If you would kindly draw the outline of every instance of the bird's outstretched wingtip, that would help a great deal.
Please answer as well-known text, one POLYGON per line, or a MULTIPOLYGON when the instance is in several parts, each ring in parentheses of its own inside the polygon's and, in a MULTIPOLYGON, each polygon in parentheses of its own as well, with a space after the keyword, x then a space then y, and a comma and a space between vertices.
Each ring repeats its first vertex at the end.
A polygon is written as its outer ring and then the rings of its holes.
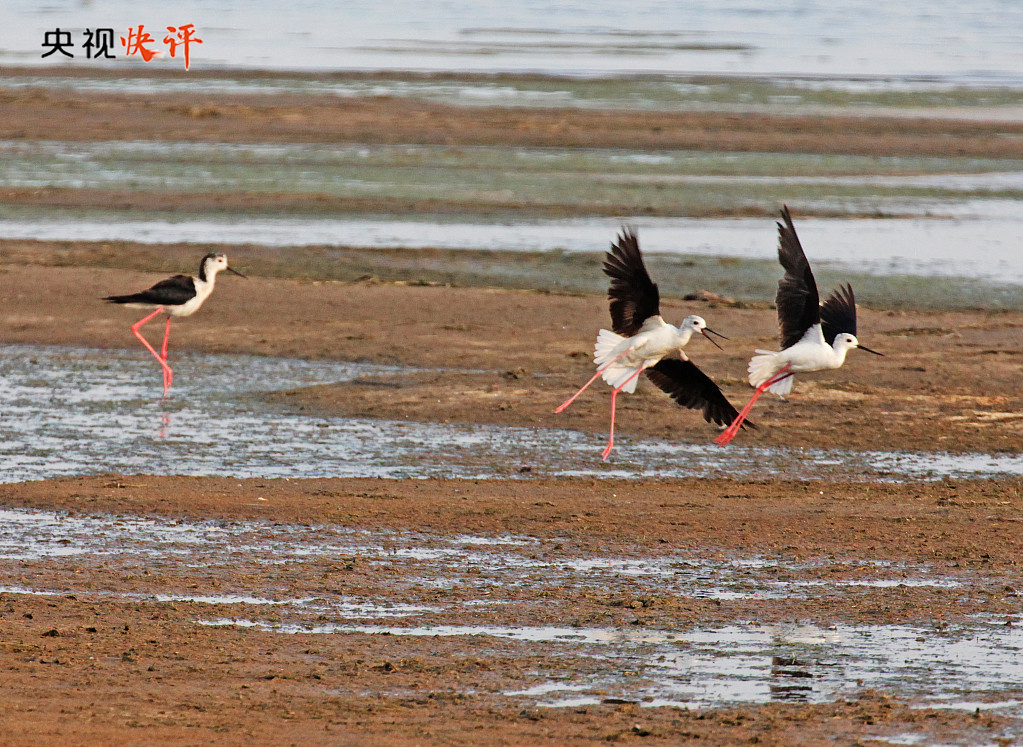
POLYGON ((625 251, 634 251, 638 250, 638 231, 634 226, 624 223, 615 239, 611 244, 610 254, 616 254, 625 251))
POLYGON ((787 228, 794 231, 794 225, 789 207, 784 203, 780 212, 781 217, 781 221, 777 223, 779 230, 783 230, 787 228))

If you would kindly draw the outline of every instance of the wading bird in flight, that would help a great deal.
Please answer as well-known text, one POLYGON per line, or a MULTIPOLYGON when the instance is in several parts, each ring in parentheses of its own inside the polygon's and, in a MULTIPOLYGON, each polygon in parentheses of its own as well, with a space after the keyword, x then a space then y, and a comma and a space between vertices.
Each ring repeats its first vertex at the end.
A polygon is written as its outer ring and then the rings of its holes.
POLYGON ((857 327, 855 299, 851 285, 839 286, 821 306, 817 286, 786 205, 781 212, 782 222, 778 222, 779 240, 778 256, 786 275, 779 281, 776 301, 782 350, 778 352, 757 350, 748 367, 750 385, 757 387, 752 397, 729 427, 714 441, 723 447, 732 440, 756 401, 765 390, 782 397, 791 391, 794 374, 841 368, 849 350, 855 348, 878 355, 882 354, 861 345, 856 336, 857 327))
POLYGON ((704 319, 695 315, 687 316, 678 327, 669 324, 660 316, 658 287, 651 279, 644 265, 636 233, 625 228, 606 256, 602 271, 611 279, 608 293, 613 331, 601 329, 597 337, 594 356, 597 372, 582 388, 554 411, 560 413, 600 376, 612 387, 610 437, 601 457, 606 460, 613 447, 616 403, 618 392, 634 393, 639 375, 645 372, 648 378, 681 406, 701 410, 706 421, 724 425, 731 423, 738 413, 711 379, 690 361, 683 349, 694 333, 699 333, 719 347, 708 333, 723 336, 709 329, 704 319))

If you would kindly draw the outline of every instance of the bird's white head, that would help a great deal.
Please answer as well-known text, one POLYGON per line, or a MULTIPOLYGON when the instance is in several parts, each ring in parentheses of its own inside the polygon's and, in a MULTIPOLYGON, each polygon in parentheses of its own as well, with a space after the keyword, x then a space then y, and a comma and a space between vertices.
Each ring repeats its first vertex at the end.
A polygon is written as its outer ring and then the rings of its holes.
POLYGON ((680 326, 680 329, 684 329, 688 328, 695 332, 702 333, 702 330, 707 329, 707 323, 703 318, 697 315, 690 315, 685 318, 680 326))
POLYGON ((708 327, 706 322, 701 316, 695 315, 690 315, 683 320, 679 328, 680 333, 683 335, 685 342, 681 343, 684 345, 693 333, 700 333, 716 346, 721 347, 708 333, 716 335, 724 339, 728 339, 708 327))
POLYGON ((217 273, 224 270, 243 277, 247 277, 229 266, 226 254, 218 253, 209 253, 203 257, 200 267, 199 276, 199 280, 206 281, 214 279, 217 273))
POLYGON ((856 336, 848 333, 840 333, 834 338, 833 347, 836 351, 843 352, 859 346, 856 336))
POLYGON ((834 350, 842 355, 850 349, 855 348, 883 357, 883 354, 861 345, 855 335, 848 333, 839 333, 835 338, 833 345, 834 350))

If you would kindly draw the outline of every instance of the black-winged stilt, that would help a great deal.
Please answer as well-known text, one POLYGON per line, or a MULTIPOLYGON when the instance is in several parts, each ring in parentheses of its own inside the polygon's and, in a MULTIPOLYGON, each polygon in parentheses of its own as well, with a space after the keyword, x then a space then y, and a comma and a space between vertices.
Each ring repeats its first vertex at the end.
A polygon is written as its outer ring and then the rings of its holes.
POLYGON ((782 351, 778 352, 757 350, 748 367, 750 384, 757 389, 734 421, 715 441, 722 446, 729 443, 761 394, 767 390, 782 397, 791 391, 794 374, 841 368, 849 350, 856 347, 876 355, 883 355, 861 345, 856 336, 857 327, 855 297, 849 283, 834 290, 821 306, 815 280, 795 230, 788 208, 784 206, 781 214, 783 223, 778 222, 779 240, 778 257, 786 273, 779 282, 776 298, 782 351))
POLYGON ((167 361, 167 355, 171 317, 189 316, 198 310, 213 291, 217 274, 221 269, 246 278, 242 273, 230 268, 225 254, 210 253, 202 257, 198 277, 181 274, 162 280, 148 289, 135 294, 104 297, 105 301, 124 305, 130 308, 158 308, 130 327, 133 333, 157 359, 163 369, 163 387, 165 396, 173 380, 173 372, 167 361), (167 316, 161 354, 157 352, 141 334, 140 328, 163 311, 167 316))
POLYGON ((636 233, 625 228, 606 256, 602 271, 611 278, 608 294, 613 330, 600 329, 595 346, 594 361, 598 368, 593 377, 570 398, 554 411, 560 413, 600 376, 612 387, 610 437, 602 456, 605 461, 613 448, 616 400, 619 391, 634 392, 639 374, 645 372, 650 380, 683 407, 702 410, 705 420, 723 425, 731 422, 738 414, 714 382, 690 361, 682 349, 696 331, 721 348, 707 333, 725 337, 709 329, 702 316, 688 315, 678 328, 666 323, 660 315, 658 287, 650 278, 643 261, 636 233), (666 358, 676 352, 679 358, 666 358))

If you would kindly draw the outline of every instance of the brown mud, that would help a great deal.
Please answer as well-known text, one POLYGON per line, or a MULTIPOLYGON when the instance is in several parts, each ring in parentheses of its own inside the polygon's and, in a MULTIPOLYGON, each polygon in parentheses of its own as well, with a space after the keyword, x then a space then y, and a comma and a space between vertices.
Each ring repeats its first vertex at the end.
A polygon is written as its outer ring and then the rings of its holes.
MULTIPOLYGON (((995 714, 921 708, 875 691, 823 704, 769 704, 711 709, 648 708, 629 701, 563 708, 537 708, 522 697, 504 694, 542 682, 553 667, 591 668, 585 659, 550 661, 541 644, 490 639, 384 636, 361 633, 285 635, 247 628, 196 626, 195 619, 210 616, 208 604, 146 601, 175 588, 177 571, 137 568, 120 577, 117 568, 83 562, 26 566, 3 581, 60 588, 130 588, 139 600, 100 601, 86 593, 41 597, 4 593, 0 599, 4 639, 0 659, 5 676, 5 727, 10 743, 55 743, 64 737, 99 743, 291 742, 297 744, 581 744, 604 740, 655 743, 851 744, 911 732, 928 741, 968 742, 1002 733, 1012 722, 995 714)), ((134 476, 65 479, 0 487, 0 504, 85 514, 329 524, 350 528, 454 534, 514 534, 553 538, 604 553, 669 553, 682 548, 710 558, 748 551, 779 559, 829 558, 806 576, 836 578, 861 559, 941 563, 963 576, 989 579, 988 589, 976 595, 950 594, 941 589, 878 588, 829 606, 812 600, 723 602, 669 597, 632 600, 565 587, 532 594, 525 588, 501 606, 500 617, 521 624, 566 624, 566 618, 536 617, 537 611, 567 605, 574 621, 684 631, 694 625, 786 621, 947 624, 977 614, 1012 616, 1019 611, 1018 591, 990 579, 1017 577, 1022 540, 1018 520, 1023 488, 1018 481, 882 485, 812 482, 700 480, 649 483, 581 480, 490 481, 262 480, 134 476)), ((387 599, 387 579, 369 566, 348 570, 327 558, 304 563, 296 590, 387 599)), ((192 575, 195 594, 224 592, 237 583, 222 567, 214 578, 192 575)), ((449 624, 481 624, 468 605, 447 615, 449 624)), ((239 554, 238 569, 250 567, 239 554)))
MULTIPOLYGON (((1010 743, 1023 732, 1020 719, 988 712, 930 708, 869 688, 833 702, 653 708, 609 698, 595 705, 546 709, 510 692, 541 683, 550 666, 586 673, 598 665, 582 656, 554 664, 543 644, 468 636, 412 637, 358 633, 285 635, 255 628, 199 626, 209 605, 157 600, 187 575, 197 593, 229 590, 247 581, 242 550, 237 571, 138 566, 131 569, 75 557, 4 563, 0 571, 0 672, 4 672, 0 724, 7 744, 474 744, 873 744, 912 735, 923 743, 1010 743), (104 598, 94 590, 131 590, 133 597, 104 598), (21 592, 27 588, 72 590, 48 596, 21 592)), ((602 480, 250 480, 137 475, 77 478, 0 486, 0 506, 90 515, 319 525, 450 536, 468 533, 570 539, 580 556, 654 556, 681 550, 712 559, 751 553, 778 561, 797 579, 845 578, 858 562, 930 564, 979 591, 959 595, 938 587, 871 587, 849 595, 728 601, 665 595, 632 599, 601 591, 520 589, 498 615, 508 625, 581 623, 675 630, 758 621, 869 624, 946 624, 987 616, 1019 624, 1022 486, 1019 479, 901 483, 747 480, 610 481, 602 480)), ((249 247, 237 251, 252 279, 224 278, 199 314, 175 324, 171 349, 375 362, 418 368, 386 377, 274 394, 299 411, 363 417, 577 429, 600 434, 607 428, 607 389, 598 385, 559 417, 552 410, 591 375, 592 340, 608 316, 603 293, 568 294, 399 282, 325 282, 314 272, 284 278, 270 251, 249 247)), ((1022 158, 1023 124, 883 117, 466 108, 395 98, 138 95, 2 89, 0 139, 531 145, 1022 158)), ((765 446, 1018 453, 1023 439, 1023 315, 1015 312, 862 309, 859 336, 885 358, 852 352, 841 371, 799 379, 788 403, 764 398, 752 415, 760 427, 734 442, 765 446)), ((0 245, 0 342, 137 348, 128 328, 141 314, 103 304, 99 297, 141 289, 171 272, 192 272, 205 246, 3 241, 0 245)), ((697 312, 730 338, 723 352, 697 339, 687 350, 738 405, 750 394, 743 376, 751 349, 774 346, 777 326, 770 304, 697 303, 665 298, 661 308, 670 322, 697 312)), ((212 202, 194 195, 17 188, 2 190, 5 205, 262 212, 281 196, 225 195, 212 202)), ((719 430, 646 384, 620 401, 620 437, 709 444, 719 430)), ((322 557, 273 579, 305 593, 396 599, 387 572, 347 568, 322 557)), ((283 211, 465 211, 475 206, 413 202, 398 206, 338 198, 290 196, 283 211)), ((451 624, 481 622, 466 604, 447 611, 451 624)), ((475 570, 466 566, 463 586, 469 602, 475 570)))

